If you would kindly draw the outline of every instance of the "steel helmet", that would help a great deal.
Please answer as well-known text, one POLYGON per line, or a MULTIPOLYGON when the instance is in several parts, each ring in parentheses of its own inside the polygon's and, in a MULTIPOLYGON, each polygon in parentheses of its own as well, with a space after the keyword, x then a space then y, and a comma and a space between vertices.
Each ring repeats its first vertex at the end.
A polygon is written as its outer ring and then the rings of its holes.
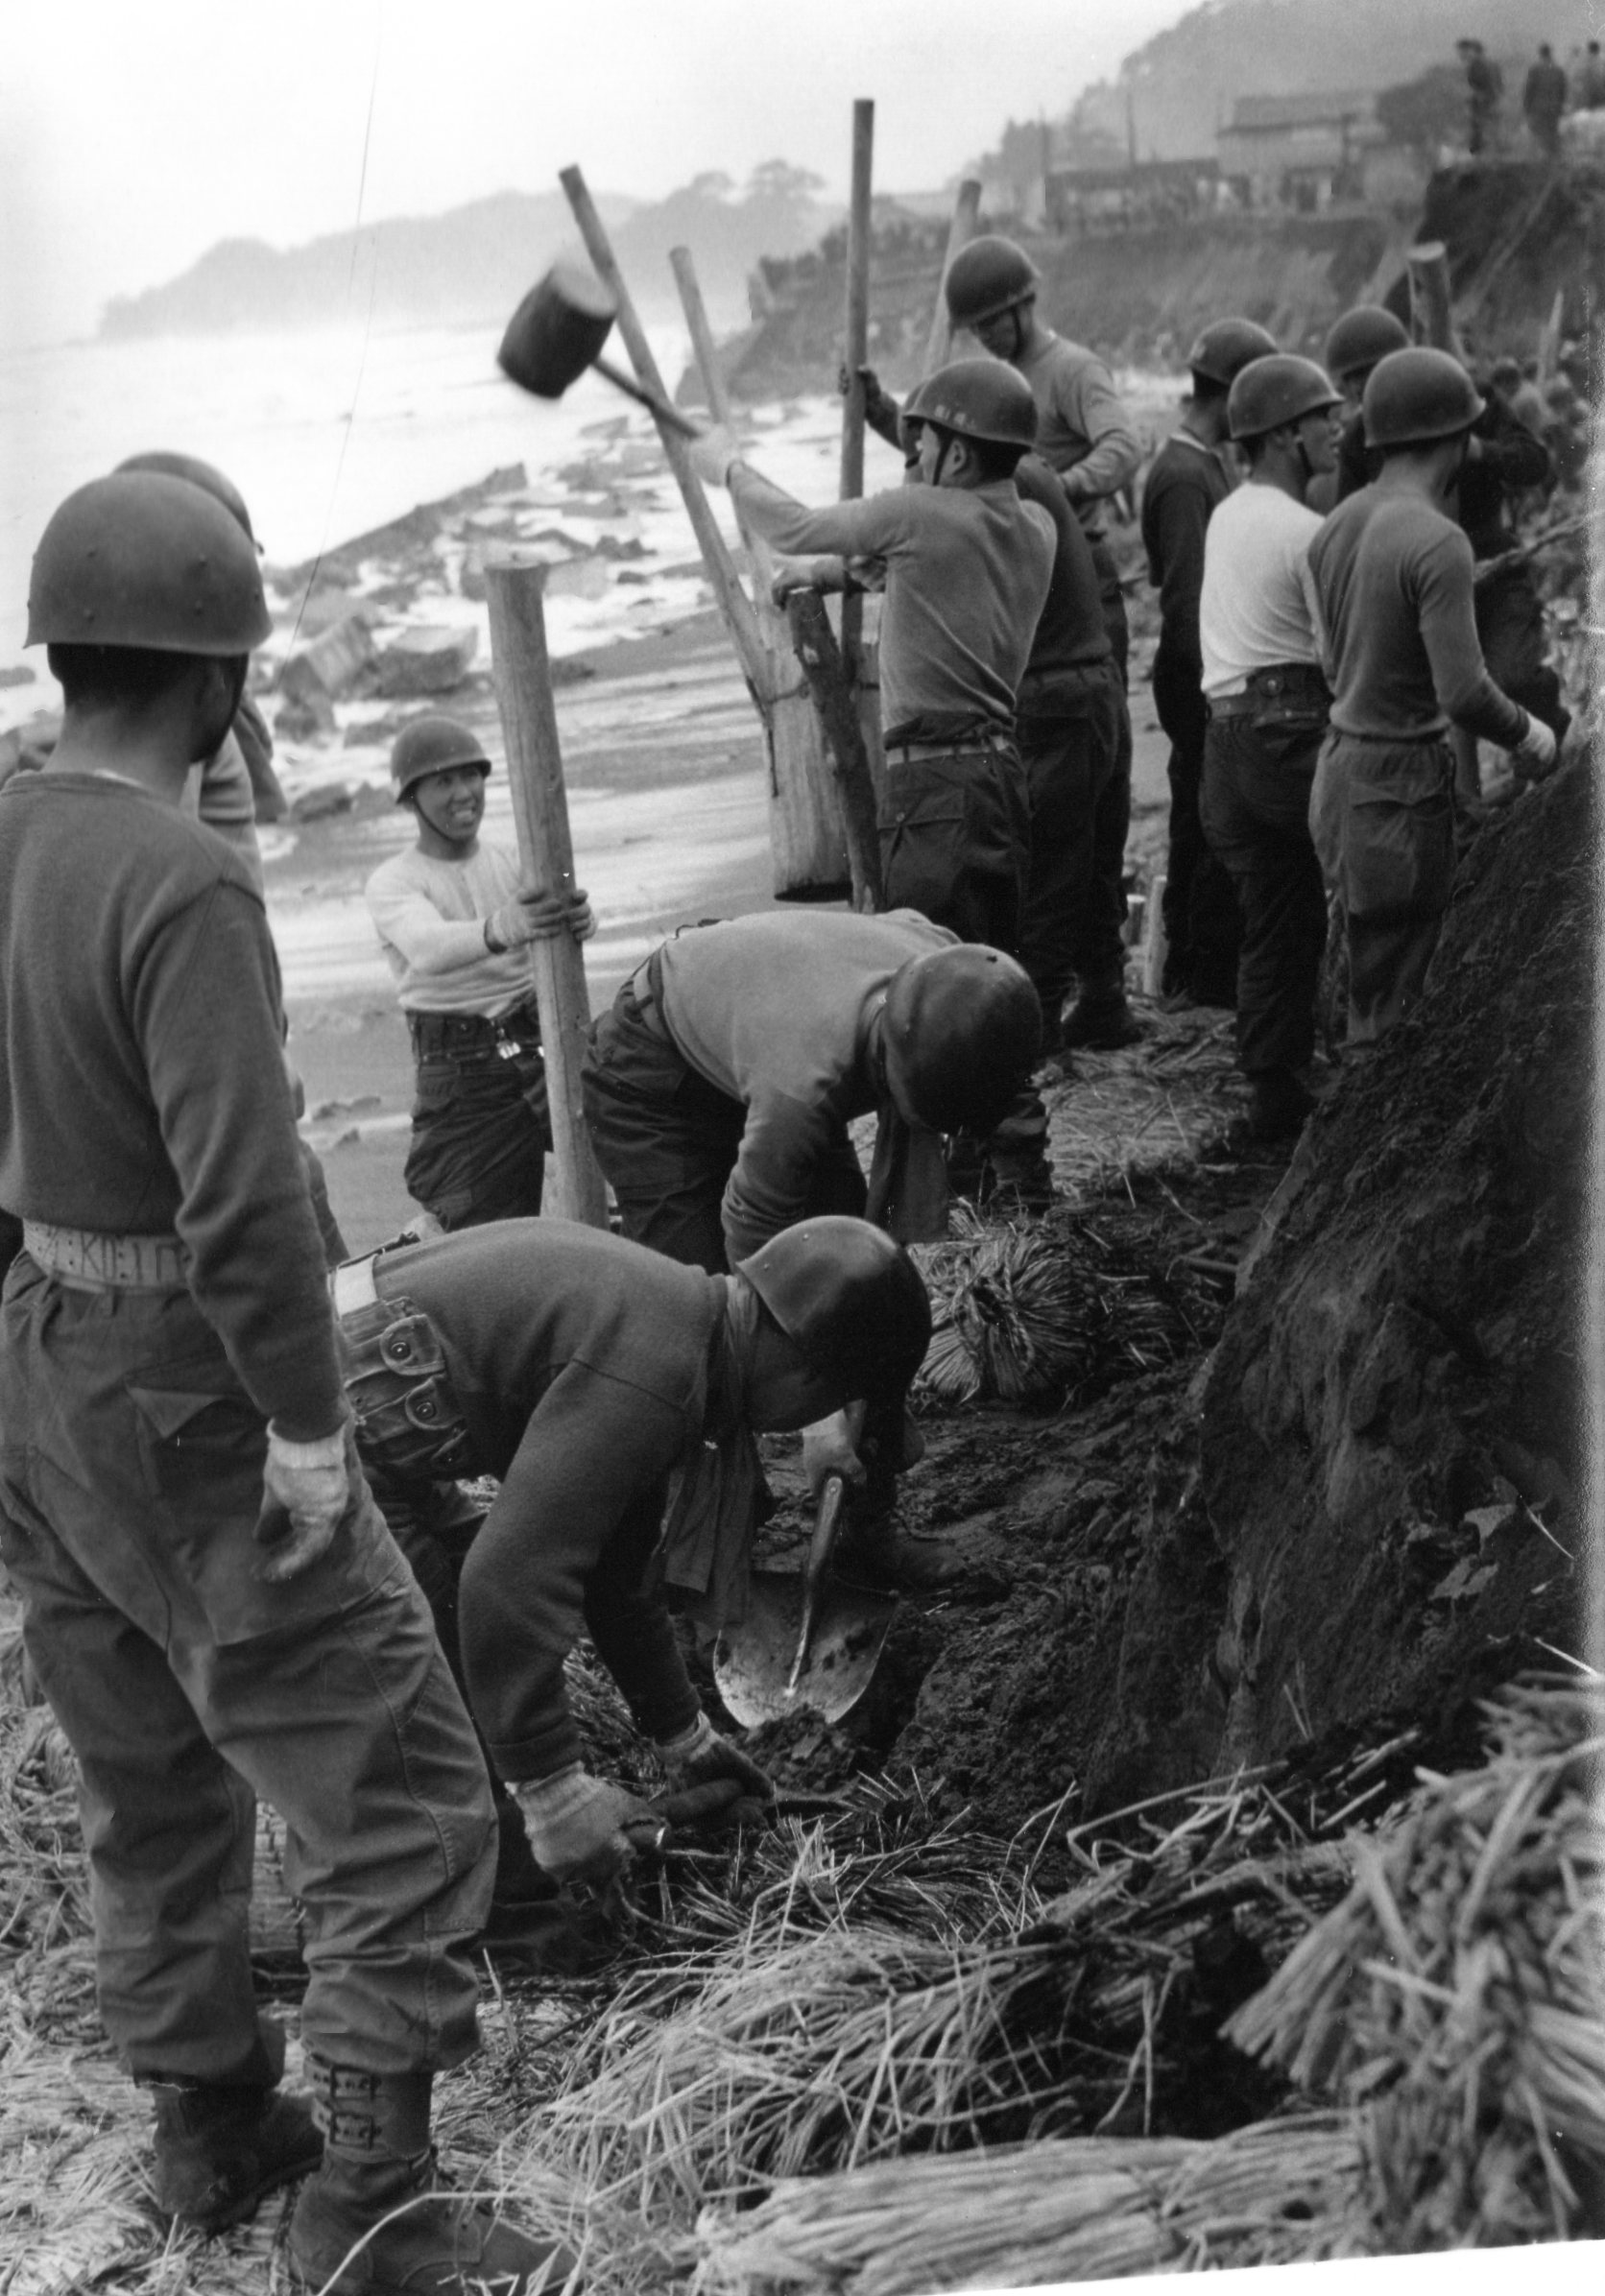
POLYGON ((151 471, 184 479, 207 491, 228 511, 251 539, 255 539, 248 507, 242 494, 230 480, 214 466, 195 456, 176 450, 154 450, 128 457, 116 466, 117 472, 151 471))
POLYGON ((1342 378, 1371 370, 1384 355, 1408 347, 1410 338, 1402 323, 1383 306, 1364 303, 1340 316, 1329 333, 1324 347, 1324 364, 1330 374, 1342 378))
POLYGON ((1035 296, 1040 275, 1022 248, 999 234, 983 234, 971 240, 955 255, 945 275, 944 288, 950 323, 955 326, 972 326, 1003 313, 1035 296))
POLYGON ((906 1119, 937 1132, 989 1131, 1001 1117, 1040 1051, 1042 1029, 1041 1000, 1022 968, 1011 958, 985 945, 966 944, 928 952, 902 965, 889 984, 882 1015, 882 1037, 887 1083, 895 1103, 906 1119))
POLYGON ((996 358, 980 357, 946 365, 915 389, 902 410, 904 422, 927 422, 965 437, 1028 449, 1035 443, 1038 417, 1031 387, 1014 368, 996 358))
POLYGON ((389 761, 394 796, 398 802, 416 783, 433 774, 462 765, 476 765, 488 776, 492 767, 477 736, 467 727, 443 713, 425 713, 410 721, 395 739, 389 761))
POLYGON ((1232 384, 1228 399, 1228 423, 1233 442, 1253 439, 1318 411, 1340 405, 1341 396, 1323 369, 1310 360, 1297 355, 1279 353, 1255 359, 1241 370, 1232 384))
POLYGON ((1278 344, 1264 327, 1241 318, 1225 318, 1205 327, 1189 349, 1186 363, 1189 371, 1226 388, 1245 366, 1262 357, 1278 353, 1278 344))
POLYGON ((1366 382, 1361 404, 1367 447, 1386 447, 1437 442, 1469 430, 1483 413, 1485 403, 1463 367, 1449 353, 1422 346, 1395 351, 1380 360, 1366 382))
POLYGON ((51 516, 33 559, 26 643, 96 645, 227 658, 244 655, 272 634, 256 554, 239 524, 211 494, 186 480, 152 471, 132 471, 95 479, 69 495, 51 516))
POLYGON ((833 1214, 801 1222, 777 1234, 736 1268, 814 1374, 839 1382, 843 1401, 901 1394, 920 1366, 929 1343, 931 1317, 924 1282, 906 1252, 880 1230, 857 1218, 833 1214))

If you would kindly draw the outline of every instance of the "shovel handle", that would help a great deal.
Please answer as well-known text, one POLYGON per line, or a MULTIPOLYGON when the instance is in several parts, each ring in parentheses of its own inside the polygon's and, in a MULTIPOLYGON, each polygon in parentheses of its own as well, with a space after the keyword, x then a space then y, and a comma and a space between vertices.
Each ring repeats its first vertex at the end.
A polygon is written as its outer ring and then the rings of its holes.
POLYGON ((589 362, 610 383, 651 412, 659 421, 687 439, 695 439, 702 435, 700 428, 660 395, 636 381, 635 377, 604 356, 598 355, 589 362))
POLYGON ((843 1512, 847 1486, 844 1476, 831 1473, 824 1482, 803 1575, 802 1617, 797 1647, 787 1685, 788 1696, 796 1691, 809 1654, 821 1586, 828 1568, 843 1512))

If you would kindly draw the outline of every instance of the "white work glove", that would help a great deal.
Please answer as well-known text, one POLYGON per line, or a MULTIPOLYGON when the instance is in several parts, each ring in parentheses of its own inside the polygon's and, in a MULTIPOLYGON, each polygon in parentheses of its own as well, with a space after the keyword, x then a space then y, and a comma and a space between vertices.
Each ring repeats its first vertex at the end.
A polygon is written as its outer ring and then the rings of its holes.
POLYGON ((802 1468, 811 1495, 818 1496, 830 1475, 840 1475, 851 1483, 863 1483, 867 1473, 856 1448, 848 1412, 842 1411, 802 1428, 802 1468))
POLYGON ((498 954, 567 932, 579 943, 593 937, 597 927, 585 892, 576 890, 571 896, 533 890, 519 894, 489 915, 484 921, 484 939, 489 952, 498 954))
POLYGON ((312 1442, 293 1442, 283 1437, 270 1424, 263 1479, 265 1503, 255 1537, 269 1551, 258 1571, 262 1580, 280 1585, 301 1574, 326 1553, 350 1499, 347 1427, 312 1442))
POLYGON ((716 424, 688 443, 687 452, 691 467, 707 487, 723 487, 727 485, 731 465, 741 459, 740 447, 733 434, 727 426, 716 424))
POLYGON ((639 1851, 660 1848, 669 1830, 668 1821, 649 1805, 622 1787, 595 1778, 576 1761, 549 1778, 518 1783, 514 1790, 525 1818, 531 1845, 538 1863, 561 1882, 577 1878, 601 1888, 623 1872, 639 1851))
POLYGON ((690 1728, 666 1741, 654 1741, 655 1750, 665 1771, 671 1791, 676 1793, 718 1780, 736 1781, 744 1795, 766 1801, 774 1800, 775 1786, 765 1772, 714 1728, 706 1712, 700 1711, 690 1728))
POLYGON ((1557 759, 1558 746, 1555 734, 1544 721, 1528 712, 1525 735, 1508 753, 1521 778, 1537 781, 1545 778, 1554 768, 1557 759))

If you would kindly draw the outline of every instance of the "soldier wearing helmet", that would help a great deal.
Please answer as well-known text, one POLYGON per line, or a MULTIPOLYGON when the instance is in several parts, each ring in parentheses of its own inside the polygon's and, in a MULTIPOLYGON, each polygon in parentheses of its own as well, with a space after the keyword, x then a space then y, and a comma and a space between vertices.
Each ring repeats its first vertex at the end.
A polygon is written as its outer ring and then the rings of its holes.
MULTIPOLYGON (((1030 386, 1038 410, 1037 450, 1052 467, 1091 545, 1106 629, 1123 699, 1127 679, 1129 634, 1118 568, 1104 533, 1109 504, 1136 473, 1141 449, 1105 364, 1084 347, 1060 336, 1042 323, 1037 310, 1038 273, 1023 249, 998 234, 984 234, 955 254, 944 285, 952 325, 969 328, 985 349, 1014 367, 1030 386)), ((1132 1040, 1137 1032, 1124 996, 1124 849, 1130 825, 1132 747, 1129 709, 1121 709, 1114 768, 1097 794, 1091 833, 1095 888, 1077 947, 1078 996, 1063 1025, 1066 1044, 1106 1048, 1132 1040)))
POLYGON ((1240 926, 1232 884, 1205 842, 1198 811, 1207 714, 1202 693, 1198 612, 1207 526, 1236 482, 1226 457, 1228 395, 1235 374, 1249 362, 1276 351, 1275 340, 1256 323, 1229 317, 1204 328, 1186 357, 1191 387, 1179 422, 1148 471, 1142 490, 1141 529, 1151 581, 1160 591, 1161 632, 1152 672, 1156 712, 1171 746, 1168 767, 1170 805, 1163 910, 1166 950, 1162 991, 1227 1008, 1234 1004, 1240 926))
POLYGON ((814 510, 793 500, 742 461, 729 433, 718 430, 691 445, 691 458, 707 483, 728 483, 744 522, 784 554, 880 558, 888 566, 880 639, 881 700, 887 772, 879 826, 887 905, 915 908, 961 936, 1015 954, 1019 943, 1028 854, 1028 799, 1014 732, 1016 694, 1050 581, 1055 545, 1051 519, 1020 497, 1013 473, 1034 437, 1036 418, 1030 392, 1008 368, 994 360, 971 360, 946 367, 920 387, 903 418, 918 424, 921 483, 814 510))
MULTIPOLYGON (((349 1262, 335 1275, 335 1302, 350 1350, 377 1366, 350 1383, 361 1453, 379 1470, 495 1476, 499 1488, 460 1568, 455 1625, 468 1694, 494 1769, 513 1782, 540 1866, 559 1880, 607 1881, 673 1822, 715 1811, 757 1818, 773 1788, 755 1761, 714 1730, 688 1678, 666 1605, 670 1599, 710 1633, 742 1615, 760 1482, 754 1431, 793 1429, 855 1399, 898 1408, 929 1341, 930 1315, 922 1281, 904 1250, 856 1217, 822 1216, 781 1230, 729 1273, 709 1274, 602 1232, 548 1220, 498 1223, 349 1262), (654 1805, 593 1774, 563 1687, 563 1658, 587 1632, 665 1771, 673 1799, 654 1805), (405 1334, 404 1351, 383 1346, 385 1330, 405 1334)), ((563 1900, 549 1913, 577 1930, 578 1910, 563 1900)))
POLYGON ((1306 553, 1321 522, 1305 499, 1310 479, 1332 468, 1340 395, 1323 371, 1308 359, 1276 353, 1244 365, 1231 384, 1227 409, 1231 436, 1248 464, 1247 483, 1218 508, 1207 534, 1200 616, 1204 692, 1209 714, 1201 804, 1204 830, 1235 888, 1244 926, 1235 985, 1237 1060, 1252 1090, 1247 1133, 1264 1142, 1296 1135, 1313 1104, 1300 1074, 1313 1055, 1313 1002, 1327 927, 1325 897, 1307 822, 1311 780, 1330 708, 1306 553))
MULTIPOLYGON (((986 1137, 1011 1108, 1039 1047, 1038 999, 1022 969, 994 949, 967 945, 909 909, 867 915, 779 909, 682 931, 653 953, 593 1026, 583 1068, 585 1111, 593 1148, 617 1200, 624 1234, 710 1274, 740 1263, 787 1224, 826 1211, 863 1214, 901 1241, 935 1240, 946 1232, 947 1190, 941 1136, 967 1131, 986 1137), (848 1134, 853 1119, 874 1113, 877 1127, 868 1185, 848 1134)), ((874 1501, 883 1515, 903 1446, 900 1421, 869 1427, 856 1445, 840 1420, 809 1440, 809 1474, 874 1471, 874 1501)))
MULTIPOLYGON (((182 801, 185 809, 237 848, 259 887, 262 882, 262 862, 254 826, 283 819, 288 804, 273 765, 273 734, 252 697, 243 694, 233 724, 215 753, 190 770, 182 801)), ((228 510, 251 541, 256 541, 244 496, 225 473, 201 458, 175 450, 150 450, 129 457, 116 467, 121 471, 148 470, 181 478, 203 488, 228 510)))
POLYGON ((407 1020, 416 1064, 416 1092, 405 1179, 410 1194, 448 1231, 485 1221, 538 1214, 542 1195, 543 1159, 551 1139, 529 948, 536 940, 568 931, 582 941, 595 930, 584 893, 536 888, 523 879, 516 854, 479 834, 491 761, 471 729, 443 714, 424 713, 405 726, 393 747, 390 777, 396 801, 416 818, 415 842, 372 872, 364 894, 407 1020))
POLYGON ((1350 1042, 1370 1045, 1405 1016, 1419 995, 1439 932, 1454 864, 1453 758, 1447 737, 1452 726, 1509 750, 1520 777, 1540 777, 1553 768, 1558 745, 1551 729, 1499 688, 1483 661, 1473 608, 1473 560, 1470 540, 1448 514, 1482 400, 1460 364, 1444 351, 1412 347, 1384 357, 1366 383, 1363 410, 1368 443, 1383 458, 1377 481, 1339 505, 1310 544, 1309 562, 1332 670, 1331 729, 1321 753, 1311 799, 1311 828, 1325 873, 1342 900, 1350 950, 1350 1042))
POLYGON ((491 2216, 429 2196, 429 2095, 433 2071, 475 2045, 475 1977, 465 1947, 482 1920, 494 1856, 485 1771, 423 1601, 368 1495, 351 1447, 315 1218, 283 1064, 278 973, 260 897, 235 854, 178 808, 188 769, 216 749, 236 714, 251 651, 270 631, 254 550, 231 513, 187 479, 141 470, 92 481, 57 509, 33 561, 28 627, 64 690, 63 732, 45 771, 13 778, 1 801, 0 1199, 25 1221, 0 1316, 0 1416, 29 1436, 0 1462, 6 1564, 23 1598, 27 1646, 78 1758, 92 1876, 101 2017, 156 2108, 156 2198, 167 2213, 207 2231, 240 2219, 272 2188, 309 2172, 289 2234, 296 2268, 315 2284, 350 2287, 343 2260, 361 2244, 365 2285, 418 2280, 466 2296, 471 2273, 524 2289, 554 2254, 491 2216), (244 1919, 257 1794, 284 1817, 310 1932, 301 2026, 328 2132, 278 2086, 284 2036, 255 2010, 244 1919))

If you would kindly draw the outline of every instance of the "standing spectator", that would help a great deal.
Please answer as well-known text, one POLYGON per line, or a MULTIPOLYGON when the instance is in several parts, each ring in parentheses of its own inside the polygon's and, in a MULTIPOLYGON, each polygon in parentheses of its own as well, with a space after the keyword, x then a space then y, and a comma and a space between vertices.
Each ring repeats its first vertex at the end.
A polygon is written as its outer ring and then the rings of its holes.
POLYGON ((539 892, 522 881, 516 855, 479 836, 491 762, 471 730, 444 715, 425 714, 409 723, 393 747, 391 770, 395 798, 418 818, 417 843, 381 865, 367 881, 366 898, 407 1017, 417 1069, 412 1136, 404 1174, 409 1192, 449 1231, 496 1219, 538 1215, 550 1133, 529 949, 533 941, 567 930, 583 941, 595 929, 583 893, 539 892))
POLYGON ((1231 318, 1213 323, 1196 339, 1187 356, 1192 388, 1179 425, 1155 459, 1143 490, 1141 529, 1152 582, 1160 591, 1161 634, 1153 669, 1154 699, 1161 725, 1171 744, 1168 772, 1171 798, 1163 912, 1166 946, 1163 991, 1190 994, 1199 1004, 1234 1005, 1241 926, 1231 879, 1206 843, 1198 810, 1208 716, 1203 694, 1199 613, 1207 525, 1235 483, 1225 462, 1228 395, 1236 374, 1253 361, 1276 352, 1275 339, 1253 322, 1231 318))
POLYGON ((1568 88, 1566 72, 1554 60, 1549 44, 1540 44, 1537 61, 1530 67, 1525 80, 1522 98, 1523 115, 1532 137, 1546 157, 1558 156, 1560 121, 1566 107, 1568 88))
POLYGON ((1482 41, 1468 37, 1456 41, 1456 50, 1464 65, 1468 90, 1468 130, 1470 154, 1475 157, 1494 148, 1497 142, 1497 116, 1502 93, 1502 75, 1498 66, 1488 59, 1482 41))
POLYGON ((1605 106, 1605 60, 1599 40, 1590 40, 1578 70, 1573 91, 1574 109, 1591 110, 1605 106))

